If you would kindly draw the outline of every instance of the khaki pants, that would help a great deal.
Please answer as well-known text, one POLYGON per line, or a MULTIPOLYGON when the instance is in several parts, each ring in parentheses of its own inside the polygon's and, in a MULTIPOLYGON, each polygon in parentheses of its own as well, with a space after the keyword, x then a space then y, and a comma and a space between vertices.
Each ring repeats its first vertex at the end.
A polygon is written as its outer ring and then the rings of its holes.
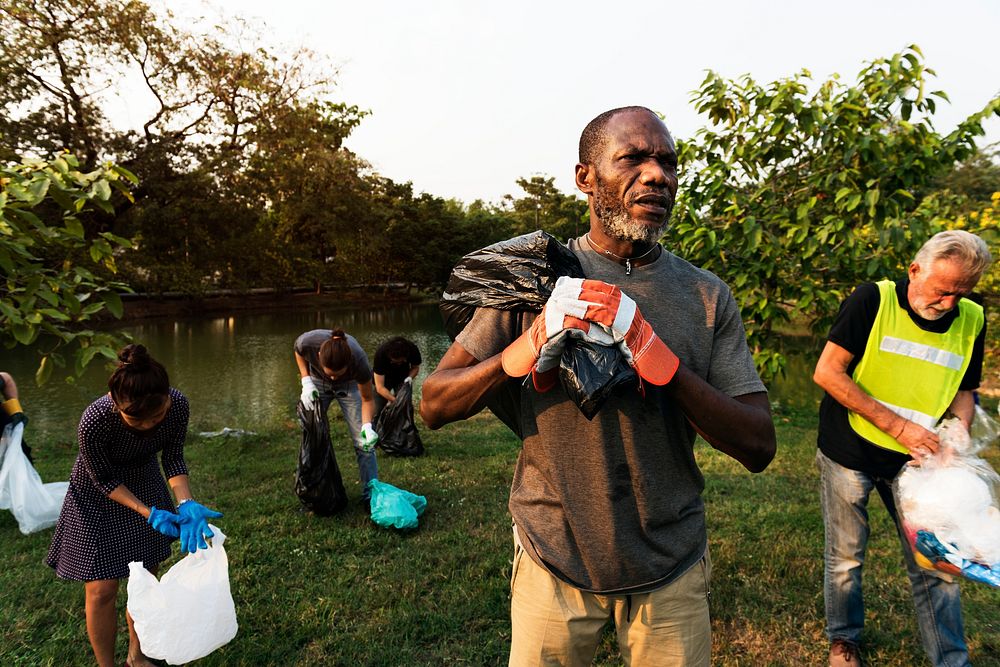
POLYGON ((710 665, 711 631, 708 600, 710 575, 710 562, 708 554, 675 581, 651 592, 631 595, 600 595, 584 592, 563 582, 535 563, 516 542, 511 581, 512 644, 509 665, 513 667, 558 666, 586 666, 591 664, 607 621, 614 619, 620 650, 626 665, 684 667, 710 665))

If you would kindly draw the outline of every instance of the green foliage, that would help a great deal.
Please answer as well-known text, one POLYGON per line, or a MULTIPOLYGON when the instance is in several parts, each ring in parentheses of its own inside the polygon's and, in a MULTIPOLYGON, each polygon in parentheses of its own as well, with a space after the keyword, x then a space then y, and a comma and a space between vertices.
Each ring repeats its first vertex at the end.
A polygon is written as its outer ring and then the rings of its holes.
POLYGON ((935 189, 945 190, 964 198, 961 208, 964 213, 980 210, 991 206, 995 193, 1000 192, 1000 164, 997 160, 1000 156, 1000 145, 994 144, 979 151, 959 164, 935 182, 935 189))
MULTIPOLYGON (((992 193, 987 205, 959 216, 946 222, 945 226, 950 229, 962 229, 977 235, 987 242, 993 259, 993 264, 988 268, 977 286, 977 291, 987 297, 994 299, 1000 297, 1000 287, 998 265, 1000 261, 1000 191, 992 193)), ((995 336, 997 332, 990 332, 995 336)))
POLYGON ((675 221, 666 241, 689 260, 722 276, 732 287, 743 312, 751 345, 764 378, 780 373, 784 362, 777 345, 776 329, 793 319, 805 318, 817 332, 825 330, 843 298, 858 283, 897 276, 923 242, 941 228, 941 218, 947 214, 951 200, 931 191, 935 180, 973 152, 985 118, 1000 113, 1000 96, 946 135, 937 133, 930 122, 939 100, 948 100, 942 91, 926 92, 929 70, 922 64, 920 51, 914 46, 890 58, 873 61, 861 71, 854 85, 845 85, 835 77, 810 90, 808 71, 764 85, 746 76, 732 82, 711 72, 693 98, 699 112, 707 116, 711 125, 697 132, 693 140, 681 143, 682 181, 675 221))
POLYGON ((578 197, 561 193, 554 185, 554 178, 535 174, 530 179, 520 178, 515 182, 524 192, 526 196, 515 198, 508 194, 504 200, 506 211, 513 221, 513 234, 518 235, 541 229, 564 241, 580 236, 588 230, 590 225, 587 201, 578 197))
POLYGON ((97 356, 113 359, 120 336, 84 328, 98 316, 107 313, 119 318, 122 314, 121 291, 128 291, 128 286, 114 280, 117 253, 132 246, 129 240, 109 232, 87 235, 84 222, 96 212, 113 213, 112 192, 130 200, 130 187, 137 183, 135 176, 123 168, 109 164, 87 172, 80 171, 78 159, 66 153, 49 161, 31 160, 0 167, 0 264, 5 274, 0 300, 0 341, 7 349, 38 343, 42 354, 36 377, 39 384, 48 380, 55 366, 65 366, 65 353, 74 352, 73 373, 79 374, 97 356))

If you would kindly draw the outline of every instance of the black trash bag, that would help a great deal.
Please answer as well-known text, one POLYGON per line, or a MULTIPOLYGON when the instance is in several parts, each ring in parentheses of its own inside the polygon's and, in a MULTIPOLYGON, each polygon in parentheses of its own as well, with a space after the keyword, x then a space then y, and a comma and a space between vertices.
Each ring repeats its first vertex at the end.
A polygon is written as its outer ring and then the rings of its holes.
POLYGON ((347 505, 347 495, 331 444, 328 420, 322 410, 307 410, 300 400, 297 407, 297 413, 301 423, 305 425, 303 432, 295 481, 295 492, 305 508, 318 515, 327 516, 337 513, 347 505))
MULTIPOLYGON (((540 312, 560 276, 586 278, 577 257, 564 245, 550 235, 540 230, 477 250, 464 256, 453 270, 442 298, 440 308, 448 335, 453 340, 471 319, 476 307, 489 307, 504 310, 540 312)), ((560 365, 560 381, 569 396, 588 419, 592 419, 614 389, 626 383, 635 383, 638 377, 625 360, 619 348, 594 344, 578 339, 572 339, 567 343, 560 365)), ((516 411, 520 402, 508 392, 502 394, 488 407, 506 424, 518 433, 516 411)))
POLYGON ((374 427, 379 437, 378 445, 386 454, 396 456, 421 456, 424 452, 424 448, 415 424, 412 397, 412 384, 404 382, 396 392, 394 401, 386 404, 376 418, 374 427))

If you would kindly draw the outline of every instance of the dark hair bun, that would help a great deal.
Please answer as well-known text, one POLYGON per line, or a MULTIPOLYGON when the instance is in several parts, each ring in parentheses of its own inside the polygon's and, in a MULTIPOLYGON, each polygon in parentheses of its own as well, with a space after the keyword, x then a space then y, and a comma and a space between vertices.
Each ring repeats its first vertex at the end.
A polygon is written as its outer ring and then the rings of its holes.
POLYGON ((346 334, 344 330, 339 328, 331 331, 331 339, 346 339, 346 334))
POLYGON ((144 345, 130 344, 120 350, 118 354, 120 365, 129 365, 133 367, 137 370, 141 370, 149 366, 150 358, 147 350, 144 345))

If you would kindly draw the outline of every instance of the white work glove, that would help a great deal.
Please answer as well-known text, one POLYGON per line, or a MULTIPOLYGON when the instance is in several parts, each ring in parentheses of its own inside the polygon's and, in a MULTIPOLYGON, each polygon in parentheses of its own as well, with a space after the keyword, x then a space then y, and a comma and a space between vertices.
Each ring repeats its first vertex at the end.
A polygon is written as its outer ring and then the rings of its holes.
POLYGON ((408 376, 404 379, 404 383, 407 384, 411 384, 412 386, 412 377, 408 376))
POLYGON ((371 423, 369 422, 363 424, 361 431, 361 447, 363 451, 370 452, 373 450, 379 439, 377 434, 372 427, 371 423))
POLYGON ((300 400, 305 408, 311 411, 315 411, 318 406, 318 399, 319 395, 318 390, 311 376, 306 376, 301 378, 302 394, 301 392, 300 400))

